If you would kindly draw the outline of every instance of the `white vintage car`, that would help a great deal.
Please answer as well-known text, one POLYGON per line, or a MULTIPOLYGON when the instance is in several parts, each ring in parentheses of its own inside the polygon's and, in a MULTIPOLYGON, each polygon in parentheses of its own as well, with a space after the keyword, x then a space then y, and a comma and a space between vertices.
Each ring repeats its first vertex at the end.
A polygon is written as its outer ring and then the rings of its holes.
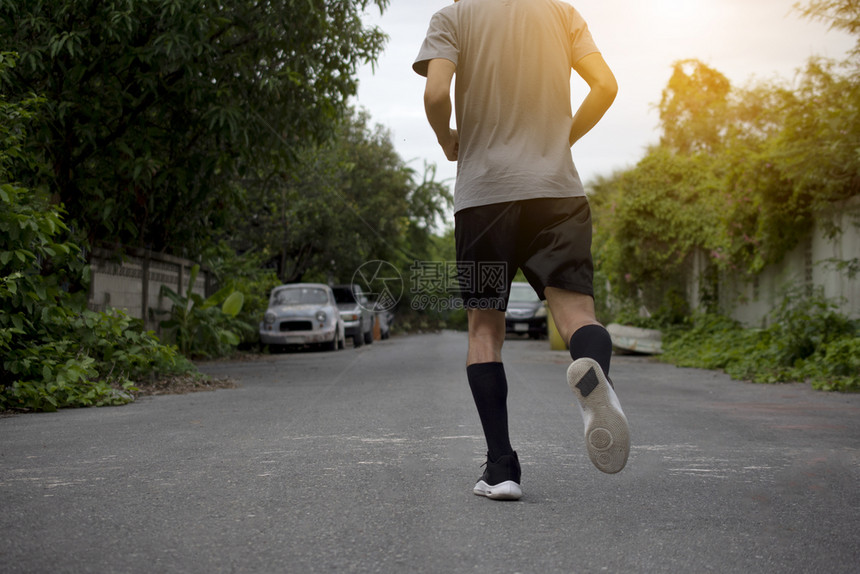
POLYGON ((275 349, 290 345, 319 345, 330 350, 344 349, 345 341, 344 323, 341 318, 331 288, 323 284, 300 283, 280 286, 272 290, 267 310, 259 330, 261 343, 275 349))

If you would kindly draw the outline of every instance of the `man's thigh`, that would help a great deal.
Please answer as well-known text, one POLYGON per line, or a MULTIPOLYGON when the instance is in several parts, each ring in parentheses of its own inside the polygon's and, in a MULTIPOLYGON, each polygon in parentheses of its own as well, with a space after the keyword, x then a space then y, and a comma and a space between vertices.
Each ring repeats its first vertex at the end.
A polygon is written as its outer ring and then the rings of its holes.
POLYGON ((589 296, 593 296, 593 262, 591 253, 592 225, 589 205, 585 197, 536 199, 522 202, 517 242, 518 250, 516 261, 540 297, 544 300, 546 287, 552 287, 589 296))
POLYGON ((504 312, 508 300, 509 288, 518 267, 516 258, 517 250, 518 207, 516 202, 506 202, 462 210, 455 215, 455 239, 456 243, 458 279, 464 306, 468 309, 491 309, 504 312))

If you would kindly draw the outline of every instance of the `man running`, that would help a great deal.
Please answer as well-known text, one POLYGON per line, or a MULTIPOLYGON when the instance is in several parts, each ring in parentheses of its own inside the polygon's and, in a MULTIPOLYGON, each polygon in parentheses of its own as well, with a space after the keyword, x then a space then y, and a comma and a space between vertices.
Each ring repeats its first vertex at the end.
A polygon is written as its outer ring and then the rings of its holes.
POLYGON ((587 451, 594 465, 605 473, 617 473, 625 466, 629 452, 629 426, 608 377, 612 347, 608 331, 595 319, 590 209, 569 148, 596 125, 614 100, 618 88, 614 76, 598 50, 584 20, 572 6, 559 0, 460 0, 436 12, 412 69, 427 78, 424 99, 427 118, 447 158, 458 163, 454 200, 456 245, 461 293, 468 316, 467 376, 488 445, 486 470, 472 492, 497 500, 517 500, 522 496, 520 465, 508 434, 507 383, 501 355, 505 332, 505 310, 512 279, 519 268, 547 305, 561 334, 568 343, 573 362, 567 370, 568 382, 582 406, 587 451), (576 71, 589 86, 589 92, 574 115, 570 101, 570 69, 576 71), (482 272, 503 272, 503 281, 483 281, 482 272), (450 128, 452 106, 456 111, 456 129, 450 128), (454 106, 449 91, 456 74, 454 106))

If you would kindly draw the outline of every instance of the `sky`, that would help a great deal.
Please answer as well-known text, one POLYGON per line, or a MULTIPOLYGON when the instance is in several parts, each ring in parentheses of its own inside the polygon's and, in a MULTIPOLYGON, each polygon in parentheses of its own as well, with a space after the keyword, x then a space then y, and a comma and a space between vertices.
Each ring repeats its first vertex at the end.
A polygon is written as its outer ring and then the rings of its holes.
MULTIPOLYGON (((584 17, 599 48, 620 83, 616 101, 598 125, 573 147, 574 161, 584 182, 635 165, 644 155, 647 146, 659 142, 657 104, 671 74, 673 61, 696 58, 725 75, 735 87, 744 87, 754 80, 782 79, 790 84, 810 56, 817 55, 843 60, 854 43, 853 37, 799 17, 792 7, 796 0, 574 0, 569 1, 584 17)), ((369 9, 364 20, 367 25, 378 25, 390 38, 375 67, 365 66, 360 69, 358 95, 354 103, 369 112, 373 122, 388 128, 400 157, 421 174, 426 163, 437 164, 436 180, 454 181, 457 165, 446 160, 425 118, 423 107, 424 80, 410 68, 423 40, 431 16, 452 0, 392 0, 382 16, 377 8, 369 9)), ((587 85, 573 73, 572 98, 574 111, 587 91, 587 85)))

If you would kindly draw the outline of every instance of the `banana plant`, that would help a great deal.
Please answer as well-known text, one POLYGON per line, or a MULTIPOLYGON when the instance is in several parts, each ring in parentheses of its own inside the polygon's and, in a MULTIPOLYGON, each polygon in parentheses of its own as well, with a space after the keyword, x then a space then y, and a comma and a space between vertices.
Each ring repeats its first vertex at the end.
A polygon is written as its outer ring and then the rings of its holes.
POLYGON ((194 265, 191 270, 188 287, 184 296, 177 293, 164 284, 161 288, 160 295, 172 301, 172 309, 160 312, 170 316, 159 323, 168 339, 175 343, 182 354, 189 356, 217 356, 225 354, 238 345, 241 337, 236 333, 242 329, 242 324, 234 319, 241 310, 244 303, 244 295, 227 285, 206 299, 192 290, 199 272, 199 265, 194 265))

